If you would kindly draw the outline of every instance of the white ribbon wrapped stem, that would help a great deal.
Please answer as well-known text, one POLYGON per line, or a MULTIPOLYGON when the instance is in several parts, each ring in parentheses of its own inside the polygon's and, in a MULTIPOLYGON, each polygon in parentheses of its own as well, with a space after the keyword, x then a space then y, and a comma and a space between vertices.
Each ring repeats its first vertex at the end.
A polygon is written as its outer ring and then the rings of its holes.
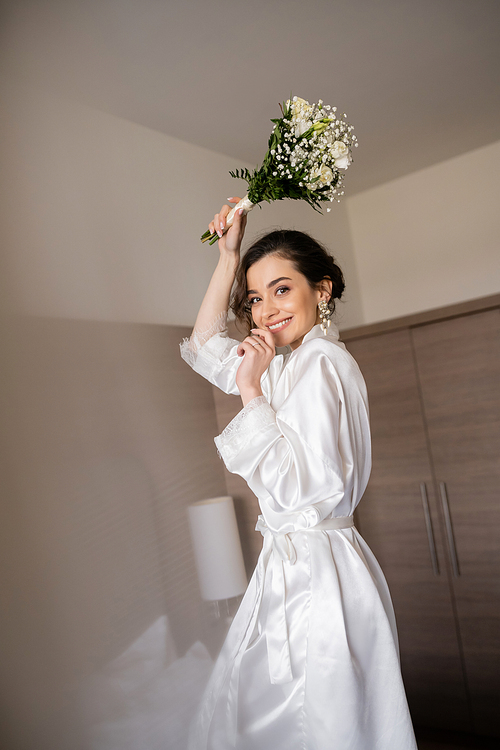
POLYGON ((225 233, 233 223, 236 212, 242 207, 244 211, 244 215, 248 214, 253 208, 256 204, 253 203, 249 200, 248 195, 245 195, 238 203, 237 205, 233 207, 229 213, 226 218, 226 223, 223 234, 225 233))

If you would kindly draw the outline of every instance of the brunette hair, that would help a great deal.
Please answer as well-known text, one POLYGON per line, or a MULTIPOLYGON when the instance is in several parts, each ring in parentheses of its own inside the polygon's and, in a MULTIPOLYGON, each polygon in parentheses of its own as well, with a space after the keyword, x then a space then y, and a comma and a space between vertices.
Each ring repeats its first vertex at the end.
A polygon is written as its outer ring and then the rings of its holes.
POLYGON ((292 262, 296 270, 304 276, 312 289, 317 289, 320 281, 326 278, 332 280, 332 293, 328 304, 332 312, 335 310, 335 299, 340 299, 345 287, 344 277, 340 268, 325 247, 305 232, 293 230, 277 230, 262 236, 254 242, 241 259, 235 278, 235 285, 232 295, 230 306, 237 320, 249 332, 253 326, 251 307, 247 299, 247 288, 246 275, 249 268, 260 259, 269 255, 274 255, 292 262))

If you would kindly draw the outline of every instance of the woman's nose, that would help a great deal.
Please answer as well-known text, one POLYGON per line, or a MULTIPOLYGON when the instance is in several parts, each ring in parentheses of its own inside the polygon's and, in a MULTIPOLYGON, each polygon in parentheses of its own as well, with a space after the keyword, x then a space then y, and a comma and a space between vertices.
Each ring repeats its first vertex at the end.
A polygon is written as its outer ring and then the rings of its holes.
POLYGON ((264 319, 268 319, 279 312, 279 308, 276 304, 275 300, 271 297, 267 297, 263 299, 262 310, 262 315, 264 319))

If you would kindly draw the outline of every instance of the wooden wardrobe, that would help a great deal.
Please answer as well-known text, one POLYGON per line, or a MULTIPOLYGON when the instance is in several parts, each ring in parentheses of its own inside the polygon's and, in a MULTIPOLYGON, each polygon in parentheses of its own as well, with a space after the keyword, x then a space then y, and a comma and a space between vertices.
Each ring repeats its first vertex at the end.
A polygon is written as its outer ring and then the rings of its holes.
POLYGON ((495 296, 436 311, 343 332, 341 337, 363 371, 369 394, 373 452, 373 468, 368 487, 356 513, 358 528, 373 550, 387 578, 395 606, 400 642, 402 669, 414 724, 500 737, 500 294, 495 296))

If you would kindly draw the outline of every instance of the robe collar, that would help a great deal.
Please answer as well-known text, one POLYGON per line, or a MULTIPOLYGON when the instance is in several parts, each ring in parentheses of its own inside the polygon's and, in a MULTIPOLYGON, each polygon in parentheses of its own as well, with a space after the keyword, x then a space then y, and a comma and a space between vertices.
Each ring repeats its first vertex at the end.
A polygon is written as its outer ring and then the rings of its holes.
MULTIPOLYGON (((302 344, 308 340, 319 337, 335 341, 339 341, 339 331, 337 325, 332 322, 325 337, 320 324, 314 325, 306 335, 305 333, 302 344)), ((287 346, 276 349, 277 353, 282 354, 287 354, 293 351, 288 344, 287 346)))
POLYGON ((323 332, 320 324, 315 324, 312 328, 304 337, 302 343, 310 339, 318 337, 325 338, 331 338, 335 340, 339 340, 339 331, 337 326, 332 322, 327 332, 326 337, 323 332))

